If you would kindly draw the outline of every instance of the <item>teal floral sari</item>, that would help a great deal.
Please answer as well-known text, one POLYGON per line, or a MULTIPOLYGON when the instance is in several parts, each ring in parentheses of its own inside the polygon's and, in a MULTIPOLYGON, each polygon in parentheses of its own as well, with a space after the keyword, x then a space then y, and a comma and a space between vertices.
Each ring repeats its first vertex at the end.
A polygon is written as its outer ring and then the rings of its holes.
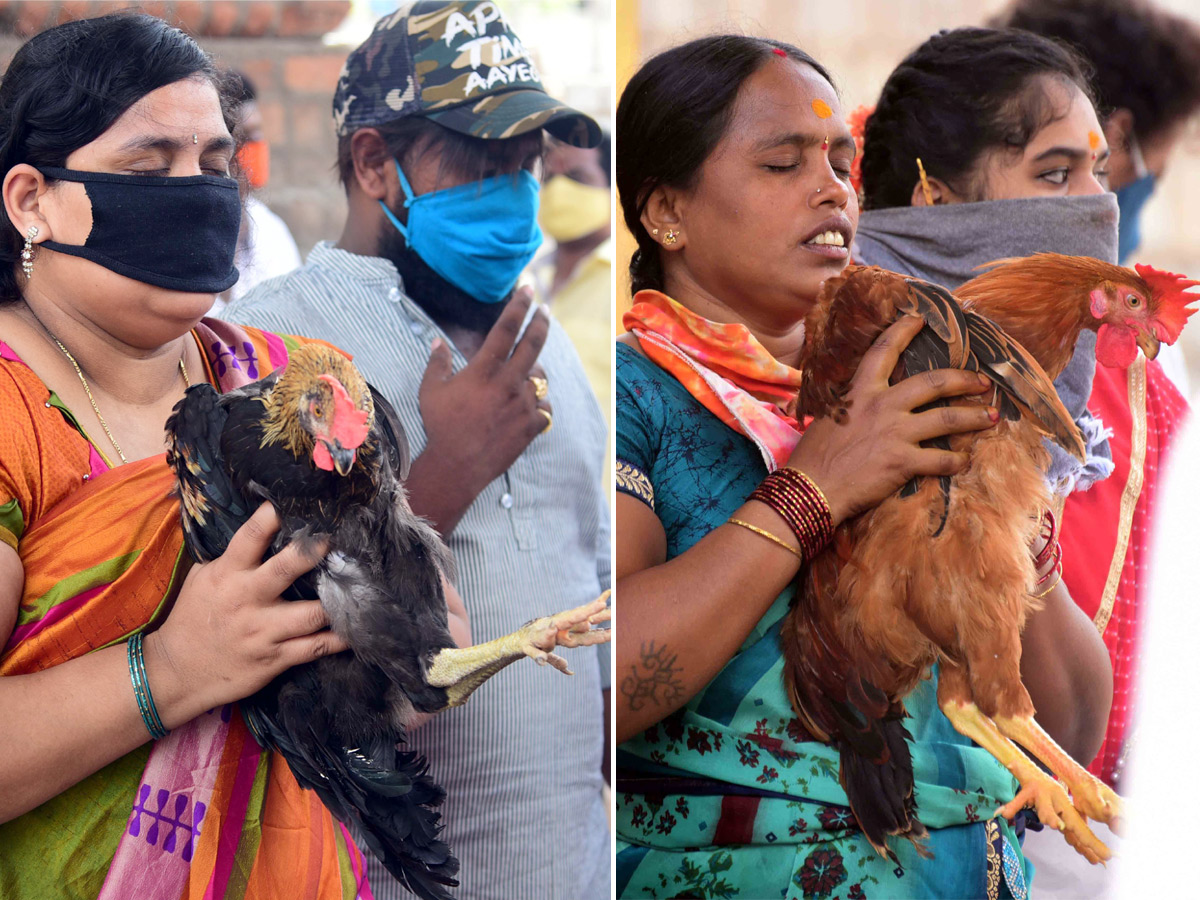
MULTIPOLYGON (((930 833, 924 856, 906 839, 891 843, 896 862, 880 856, 860 833, 838 780, 838 753, 809 737, 793 714, 783 688, 779 630, 792 596, 791 587, 779 596, 722 671, 680 710, 617 748, 617 895, 622 897, 829 898, 1026 897, 1032 874, 1013 827, 991 813, 1014 796, 1017 782, 987 753, 956 732, 936 706, 936 674, 907 699, 919 813, 930 833)), ((666 529, 668 559, 684 552, 738 508, 767 473, 758 450, 701 406, 674 378, 629 346, 617 343, 617 489, 650 504, 666 529)), ((647 664, 671 665, 646 647, 647 664)), ((616 673, 617 690, 635 689, 616 673)))

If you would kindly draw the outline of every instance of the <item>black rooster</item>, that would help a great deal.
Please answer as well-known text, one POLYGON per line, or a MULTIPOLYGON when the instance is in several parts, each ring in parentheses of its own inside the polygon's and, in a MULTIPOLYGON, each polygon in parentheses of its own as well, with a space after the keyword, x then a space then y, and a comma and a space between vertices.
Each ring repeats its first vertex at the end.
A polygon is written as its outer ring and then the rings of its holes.
POLYGON ((609 618, 604 597, 570 612, 536 620, 505 638, 458 650, 450 635, 441 577, 452 569, 448 550, 430 525, 410 510, 402 484, 410 459, 403 429, 391 405, 368 385, 347 358, 323 344, 306 344, 292 354, 287 366, 250 385, 221 395, 206 383, 190 388, 167 422, 168 461, 176 473, 186 545, 197 562, 221 556, 235 532, 264 499, 274 504, 282 524, 271 553, 294 541, 327 536, 331 547, 323 563, 294 584, 286 599, 319 597, 335 630, 353 649, 290 669, 240 705, 247 724, 263 747, 281 753, 302 786, 315 790, 335 817, 358 825, 369 846, 395 877, 422 898, 445 900, 459 863, 438 836, 443 789, 428 776, 424 758, 395 748, 417 718, 464 702, 474 689, 506 665, 526 655, 567 672, 566 662, 550 650, 605 642, 610 632, 590 627, 609 618))

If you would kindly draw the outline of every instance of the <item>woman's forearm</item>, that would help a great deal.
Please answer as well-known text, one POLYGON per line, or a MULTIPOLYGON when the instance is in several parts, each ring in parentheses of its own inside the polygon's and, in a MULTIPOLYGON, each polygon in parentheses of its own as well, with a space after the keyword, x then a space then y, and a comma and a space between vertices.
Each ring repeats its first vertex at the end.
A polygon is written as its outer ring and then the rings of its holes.
MULTIPOLYGON (((621 602, 621 634, 617 642, 614 678, 614 700, 617 711, 617 742, 624 741, 678 709, 703 688, 733 656, 783 588, 797 575, 799 559, 778 545, 742 527, 727 525, 713 530, 688 551, 664 563, 618 578, 615 591, 621 602)), ((798 546, 782 519, 762 504, 747 503, 733 515, 798 546)))
POLYGON ((1113 676, 1108 650, 1090 618, 1075 603, 1061 581, 1045 598, 1043 608, 1029 617, 1022 635, 1021 675, 1036 709, 1036 720, 1072 757, 1086 767, 1092 760, 1103 742, 1113 695, 1113 676))
MULTIPOLYGON (((138 710, 127 663, 127 647, 124 642, 31 674, 0 677, 0 793, 0 822, 8 821, 40 805, 115 760, 145 743, 150 737, 138 710)), ((151 634, 145 648, 146 670, 156 706, 165 727, 171 729, 198 716, 206 707, 181 685, 176 685, 162 660, 155 655, 151 634)))

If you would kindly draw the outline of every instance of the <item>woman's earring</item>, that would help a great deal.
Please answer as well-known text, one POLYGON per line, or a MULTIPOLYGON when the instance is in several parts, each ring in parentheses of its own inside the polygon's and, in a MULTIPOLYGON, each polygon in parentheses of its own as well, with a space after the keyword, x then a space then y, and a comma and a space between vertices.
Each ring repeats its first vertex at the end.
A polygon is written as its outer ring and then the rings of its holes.
POLYGON ((33 245, 33 240, 39 233, 37 226, 30 226, 26 237, 21 255, 22 260, 21 265, 26 278, 29 279, 32 273, 34 252, 33 245))
POLYGON ((669 229, 664 236, 664 243, 669 245, 677 243, 677 238, 678 232, 669 229))
POLYGON ((653 237, 657 237, 659 233, 659 229, 655 228, 653 229, 652 229, 651 233, 653 237))

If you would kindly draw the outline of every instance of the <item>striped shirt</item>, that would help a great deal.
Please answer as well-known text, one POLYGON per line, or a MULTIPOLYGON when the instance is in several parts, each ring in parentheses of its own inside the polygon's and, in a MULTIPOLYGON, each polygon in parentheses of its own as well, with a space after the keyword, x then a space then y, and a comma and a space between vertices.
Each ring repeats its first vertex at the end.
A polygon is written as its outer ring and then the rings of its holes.
MULTIPOLYGON (((576 675, 570 678, 530 662, 516 662, 481 687, 465 706, 444 712, 409 737, 409 745, 427 756, 433 776, 446 788, 443 835, 461 862, 459 898, 562 898, 609 898, 609 835, 602 795, 602 688, 609 685, 594 647, 563 651, 576 675)), ((610 586, 609 511, 601 486, 606 438, 604 422, 577 355, 562 329, 553 322, 539 360, 549 382, 555 427, 534 439, 512 466, 477 497, 447 540, 457 563, 456 585, 468 610, 473 641, 482 642, 505 635, 529 620, 588 602, 610 586)), ((348 351, 364 375, 396 408, 415 457, 427 441, 418 407, 418 390, 435 336, 451 346, 456 373, 467 364, 463 356, 416 303, 404 294, 396 268, 383 258, 358 256, 321 242, 298 270, 265 282, 224 310, 225 319, 283 333, 322 338, 348 351)), ((371 884, 378 900, 410 897, 372 857, 371 884)))

